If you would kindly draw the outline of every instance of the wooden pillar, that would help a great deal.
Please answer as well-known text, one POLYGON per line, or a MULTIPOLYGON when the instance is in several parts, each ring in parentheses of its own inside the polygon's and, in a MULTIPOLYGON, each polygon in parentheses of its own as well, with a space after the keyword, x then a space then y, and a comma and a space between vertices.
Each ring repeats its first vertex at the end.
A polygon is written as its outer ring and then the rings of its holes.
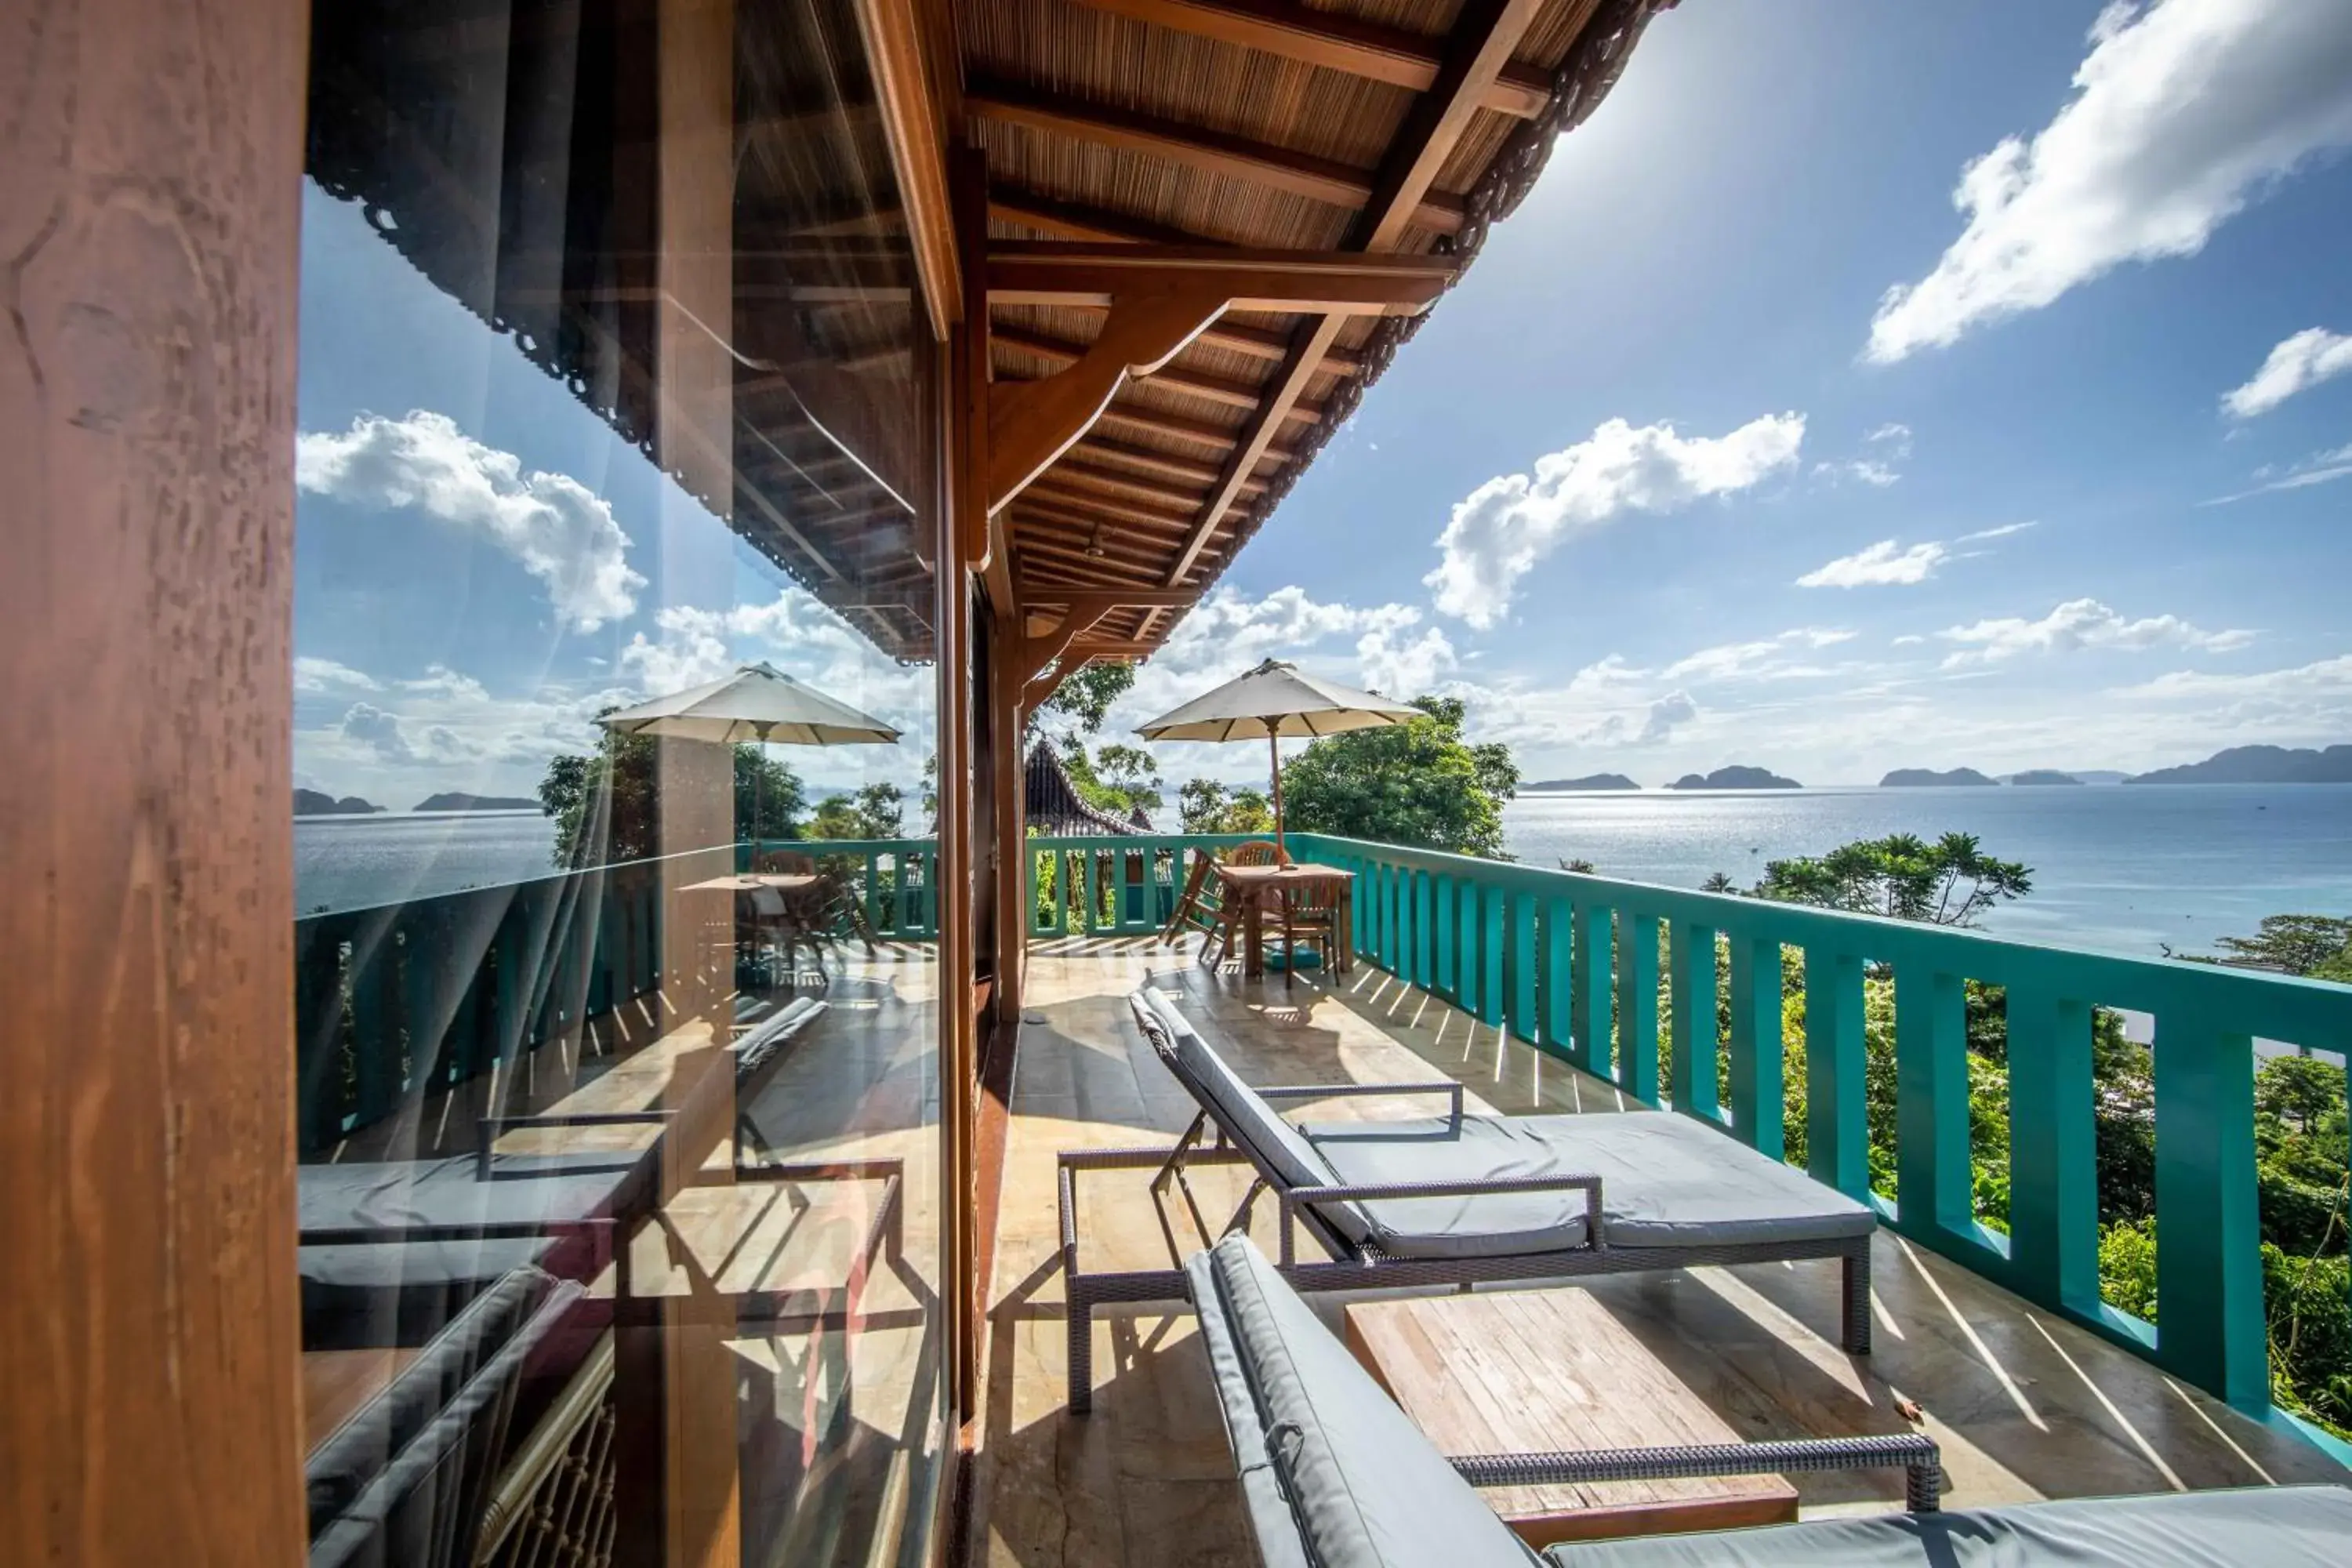
POLYGON ((295 0, 55 0, 0 16, 0 950, 8 955, 7 1015, 0 1041, 0 1194, 6 1194, 6 1282, 0 1303, 0 1562, 112 1568, 169 1561, 293 1565, 304 1553, 294 1207, 290 676, 297 288, 308 8, 295 0))
MULTIPOLYGON (((725 519, 732 510, 732 358, 721 338, 732 323, 734 19, 731 0, 651 0, 637 15, 636 44, 652 47, 654 206, 656 458, 679 483, 663 487, 660 592, 670 605, 726 606, 734 590, 730 545, 704 510, 725 519)), ((677 1300, 616 1334, 616 1398, 620 1418, 616 1560, 690 1568, 733 1568, 741 1559, 737 1394, 730 1318, 715 1302, 677 1300)), ((711 1158, 732 1130, 728 1002, 733 979, 725 944, 708 941, 712 898, 681 889, 730 868, 734 818, 731 749, 704 742, 657 741, 662 952, 659 1033, 680 1039, 660 1103, 681 1112, 664 1139, 660 1194, 731 1179, 731 1163, 711 1158)))

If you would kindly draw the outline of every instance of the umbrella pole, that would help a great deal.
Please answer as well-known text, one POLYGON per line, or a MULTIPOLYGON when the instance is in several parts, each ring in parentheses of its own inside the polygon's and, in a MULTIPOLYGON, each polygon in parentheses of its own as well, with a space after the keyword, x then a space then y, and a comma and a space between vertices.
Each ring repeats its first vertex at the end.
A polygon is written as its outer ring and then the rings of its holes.
POLYGON ((751 854, 750 870, 758 874, 761 837, 762 797, 765 753, 768 731, 763 727, 757 731, 760 745, 755 757, 754 798, 754 810, 751 826, 751 854))
POLYGON ((1276 821, 1276 834, 1278 862, 1286 864, 1288 860, 1285 837, 1284 812, 1280 770, 1276 721, 1269 720, 1267 723, 1274 815, 1276 821))

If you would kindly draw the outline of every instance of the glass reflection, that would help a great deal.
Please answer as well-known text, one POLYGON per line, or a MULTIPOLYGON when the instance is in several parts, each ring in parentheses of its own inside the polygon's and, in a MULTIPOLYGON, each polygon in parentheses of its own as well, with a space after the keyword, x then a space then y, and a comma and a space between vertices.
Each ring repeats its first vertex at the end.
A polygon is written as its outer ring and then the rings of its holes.
POLYGON ((296 631, 299 1252, 314 1562, 471 1563, 917 1562, 926 1552, 942 1433, 934 865, 923 776, 934 733, 929 570, 916 549, 938 454, 909 264, 854 14, 845 3, 371 1, 317 9, 303 236, 296 631))

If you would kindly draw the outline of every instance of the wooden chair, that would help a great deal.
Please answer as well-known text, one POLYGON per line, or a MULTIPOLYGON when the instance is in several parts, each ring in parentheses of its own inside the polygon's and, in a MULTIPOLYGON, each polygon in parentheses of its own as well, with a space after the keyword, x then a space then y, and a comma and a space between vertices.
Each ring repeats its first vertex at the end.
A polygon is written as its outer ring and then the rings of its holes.
POLYGON ((1171 917, 1159 934, 1158 945, 1173 943, 1185 930, 1196 930, 1213 937, 1219 924, 1219 911, 1207 899, 1206 892, 1213 864, 1209 856, 1194 853, 1183 887, 1171 917))
POLYGON ((754 857, 753 871, 758 874, 788 875, 805 875, 814 873, 818 868, 815 860, 808 855, 792 851, 767 850, 754 857))
POLYGON ((1251 840, 1232 847, 1225 855, 1226 863, 1237 866, 1265 866, 1281 864, 1283 858, 1280 848, 1272 841, 1251 840))
POLYGON ((1328 973, 1339 963, 1337 933, 1339 903, 1343 885, 1337 878, 1300 883, 1282 889, 1280 912, 1286 985, 1293 984, 1297 949, 1302 939, 1315 946, 1328 973))

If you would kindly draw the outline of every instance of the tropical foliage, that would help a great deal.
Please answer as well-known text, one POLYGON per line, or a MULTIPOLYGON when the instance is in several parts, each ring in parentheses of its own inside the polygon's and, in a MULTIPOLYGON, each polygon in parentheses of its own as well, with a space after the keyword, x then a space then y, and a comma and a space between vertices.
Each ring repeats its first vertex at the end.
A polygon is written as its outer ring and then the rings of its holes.
MULTIPOLYGON (((2352 1436, 2352 1280, 2347 1260, 2347 1089, 2344 1068, 2318 1059, 2291 1055, 2263 1061, 2255 1072, 2257 1184, 2275 1404, 2352 1436)), ((2092 1048, 2102 1296, 2110 1305, 2153 1321, 2156 1313, 2154 1054, 2126 1037, 2119 1013, 2093 1009, 2092 1048)), ((1970 921, 1992 901, 2031 889, 2029 868, 1988 858, 1972 838, 1950 834, 1933 845, 1889 839, 1850 845, 1817 859, 1769 866, 1761 895, 1942 923, 1970 921), (1810 868, 1774 879, 1789 864, 1810 868)), ((1968 982, 1966 992, 1972 1170, 1976 1217, 1996 1231, 2008 1228, 2010 1144, 2006 1009, 2001 988, 1968 982)), ((1895 1190, 1895 977, 1867 971, 1864 979, 1864 1087, 1871 1185, 1891 1197, 1895 1190)), ((2352 921, 2307 914, 2266 918, 2254 937, 2224 939, 2217 962, 2245 963, 2319 978, 2352 978, 2352 921)), ((1787 1158, 1802 1164, 1806 1154, 1805 981, 1800 955, 1784 949, 1782 1021, 1787 1158)), ((1727 999, 1718 1000, 1718 1039, 1729 1031, 1727 999)), ((1670 1027, 1668 994, 1661 989, 1662 1035, 1670 1027)))
POLYGON ((1426 716, 1401 724, 1352 731, 1315 741, 1282 770, 1288 828, 1497 858, 1505 858, 1501 808, 1515 795, 1520 772, 1506 744, 1472 744, 1462 736, 1466 705, 1458 699, 1422 697, 1412 703, 1426 716))
POLYGON ((1185 784, 1179 792, 1179 807, 1182 828, 1186 833, 1271 833, 1274 824, 1270 800, 1265 791, 1247 786, 1231 788, 1216 781, 1198 777, 1185 784))
MULTIPOLYGON (((560 866, 589 866, 646 858, 661 852, 657 742, 649 736, 605 732, 594 754, 561 754, 551 759, 537 791, 544 814, 556 819, 554 858, 560 866)), ((747 745, 733 748, 734 837, 786 838, 799 837, 807 797, 801 779, 786 765, 747 745), (759 821, 753 820, 756 797, 759 821)))

